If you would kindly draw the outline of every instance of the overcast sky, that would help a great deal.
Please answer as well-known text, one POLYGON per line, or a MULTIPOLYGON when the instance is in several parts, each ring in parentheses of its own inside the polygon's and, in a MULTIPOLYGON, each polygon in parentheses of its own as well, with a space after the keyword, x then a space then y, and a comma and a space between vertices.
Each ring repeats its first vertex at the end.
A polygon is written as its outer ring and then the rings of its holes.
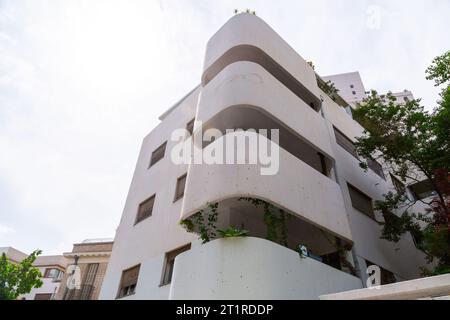
POLYGON ((71 250, 72 243, 88 238, 113 237, 121 215, 142 139, 158 122, 157 117, 200 82, 205 44, 214 32, 232 16, 234 9, 252 9, 271 26, 305 59, 313 61, 320 76, 359 70, 367 90, 373 88, 381 91, 410 89, 430 109, 438 97, 438 91, 431 82, 424 79, 424 70, 434 57, 450 49, 450 0, 406 1, 350 1, 250 1, 214 0, 78 1, 0 0, 0 246, 13 246, 25 253, 39 247, 46 254, 56 254, 71 250))

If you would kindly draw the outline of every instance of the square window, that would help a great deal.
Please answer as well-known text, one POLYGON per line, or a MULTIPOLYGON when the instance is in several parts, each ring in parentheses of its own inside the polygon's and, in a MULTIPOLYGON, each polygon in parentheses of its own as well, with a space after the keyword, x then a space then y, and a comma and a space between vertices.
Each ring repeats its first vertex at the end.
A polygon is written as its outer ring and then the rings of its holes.
POLYGON ((153 166, 155 164, 164 157, 166 146, 167 142, 164 142, 164 143, 155 150, 154 150, 152 154, 150 163, 149 167, 153 166))
POLYGON ((357 154, 355 146, 353 142, 340 131, 337 128, 333 127, 336 139, 337 144, 354 156, 354 157, 358 159, 358 154, 357 154))
POLYGON ((139 205, 138 211, 135 223, 136 224, 152 215, 153 205, 154 207, 155 197, 157 195, 154 195, 147 199, 139 205))
POLYGON ((351 201, 354 208, 372 219, 375 220, 375 215, 373 209, 372 203, 372 199, 366 195, 356 188, 349 184, 347 184, 348 186, 351 201))
POLYGON ((131 295, 135 293, 135 290, 137 283, 139 275, 140 265, 136 266, 123 271, 120 283, 119 290, 117 297, 118 298, 119 298, 131 295))
POLYGON ((383 179, 386 180, 383 170, 383 168, 381 164, 377 161, 373 159, 369 158, 367 159, 366 159, 368 166, 370 169, 383 179))

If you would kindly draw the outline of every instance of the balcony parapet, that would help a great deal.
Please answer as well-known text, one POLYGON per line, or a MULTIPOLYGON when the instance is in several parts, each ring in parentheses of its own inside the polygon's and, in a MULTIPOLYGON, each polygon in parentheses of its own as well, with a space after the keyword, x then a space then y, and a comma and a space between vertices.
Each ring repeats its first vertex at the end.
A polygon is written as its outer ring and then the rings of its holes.
POLYGON ((203 245, 196 246, 176 257, 169 297, 171 299, 315 299, 324 294, 362 288, 362 283, 360 279, 307 257, 302 259, 296 252, 264 239, 247 237, 243 238, 232 238, 218 239, 203 245))
MULTIPOLYGON (((207 86, 203 88, 197 111, 196 120, 206 123, 217 114, 233 106, 247 106, 261 110, 283 123, 286 127, 295 132, 307 142, 312 145, 333 159, 333 154, 325 121, 320 115, 259 65, 251 62, 242 61, 231 64, 221 71, 207 86)), ((236 118, 228 124, 230 128, 234 128, 242 118, 236 118)))
POLYGON ((316 110, 320 109, 320 95, 314 71, 300 55, 291 47, 268 25, 261 19, 253 15, 245 14, 240 14, 231 18, 208 42, 206 51, 202 81, 204 85, 210 81, 221 70, 231 63, 238 61, 252 61, 260 64, 267 70, 285 83, 295 81, 297 85, 301 86, 306 90, 305 95, 308 104, 311 102, 316 105, 316 110))
MULTIPOLYGON (((182 208, 181 219, 187 218, 206 206, 208 202, 215 202, 236 197, 255 197, 269 202, 303 219, 310 223, 337 235, 351 242, 352 238, 341 191, 337 183, 314 169, 282 148, 279 148, 278 167, 278 173, 271 175, 261 175, 262 163, 252 164, 207 164, 193 164, 189 165, 182 208)), ((235 139, 245 139, 242 135, 256 135, 265 143, 270 143, 269 151, 277 149, 273 142, 256 133, 238 131, 219 138, 204 149, 205 153, 210 153, 213 148, 229 135, 233 135, 235 139)), ((237 155, 237 144, 234 149, 237 155)))

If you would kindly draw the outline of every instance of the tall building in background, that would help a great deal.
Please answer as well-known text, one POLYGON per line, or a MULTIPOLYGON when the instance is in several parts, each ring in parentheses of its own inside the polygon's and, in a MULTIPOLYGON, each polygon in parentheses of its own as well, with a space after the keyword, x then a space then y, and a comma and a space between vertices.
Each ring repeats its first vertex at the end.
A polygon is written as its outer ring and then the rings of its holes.
MULTIPOLYGON (((322 80, 297 52, 261 19, 253 15, 239 14, 230 19, 209 41, 207 45, 201 84, 160 117, 161 123, 144 139, 120 222, 99 299, 316 299, 325 294, 363 288, 366 282, 368 267, 374 264, 380 267, 382 284, 420 277, 419 267, 427 264, 423 252, 417 249, 411 235, 407 234, 397 244, 380 239, 382 217, 373 210, 373 202, 389 191, 403 186, 378 162, 370 159, 368 172, 361 170, 354 145, 355 138, 363 134, 363 129, 344 109, 365 96, 365 88, 358 73, 345 74, 335 82, 339 88, 342 84, 341 97, 332 100, 318 85, 322 80), (176 164, 173 160, 173 148, 180 145, 171 139, 173 131, 182 127, 195 134, 212 127, 223 133, 228 129, 279 129, 279 166, 276 175, 261 175, 264 164, 176 164), (249 230, 248 237, 217 238, 202 245, 195 233, 189 233, 180 226, 180 220, 193 218, 200 210, 209 211, 211 204, 217 205, 219 230, 232 226, 249 230), (271 219, 276 213, 278 220, 271 219)), ((226 136, 204 145, 206 153, 223 142, 226 136)), ((227 133, 237 139, 246 139, 248 132, 227 133)), ((186 133, 185 141, 190 142, 192 137, 186 133)))
MULTIPOLYGON (((333 75, 322 77, 323 81, 331 81, 339 91, 338 93, 340 97, 347 101, 352 108, 355 108, 357 103, 361 103, 367 96, 370 92, 366 91, 359 72, 352 72, 346 73, 333 75)), ((395 97, 397 103, 404 103, 406 98, 413 101, 414 97, 411 91, 405 89, 404 91, 398 92, 390 92, 395 97)), ((381 95, 387 93, 378 93, 381 95)))
POLYGON ((74 244, 71 252, 63 253, 68 262, 68 271, 62 280, 62 284, 56 296, 57 300, 97 300, 98 298, 112 249, 113 243, 113 239, 87 239, 80 243, 74 244), (68 278, 77 276, 80 282, 78 287, 68 287, 68 278))
POLYGON ((353 107, 355 107, 356 103, 360 102, 367 97, 365 88, 360 75, 359 72, 349 72, 351 73, 346 73, 321 77, 325 81, 330 81, 334 83, 335 87, 339 90, 338 94, 353 107))
MULTIPOLYGON (((56 294, 59 288, 66 269, 67 261, 65 257, 61 255, 54 255, 52 256, 38 256, 33 264, 33 265, 39 269, 42 275, 41 281, 42 279, 43 285, 39 288, 33 288, 30 293, 19 296, 18 299, 29 300, 50 300, 56 298, 56 294)), ((8 260, 14 263, 19 263, 27 257, 28 255, 12 247, 2 247, 0 250, 0 255, 4 252, 8 260)))

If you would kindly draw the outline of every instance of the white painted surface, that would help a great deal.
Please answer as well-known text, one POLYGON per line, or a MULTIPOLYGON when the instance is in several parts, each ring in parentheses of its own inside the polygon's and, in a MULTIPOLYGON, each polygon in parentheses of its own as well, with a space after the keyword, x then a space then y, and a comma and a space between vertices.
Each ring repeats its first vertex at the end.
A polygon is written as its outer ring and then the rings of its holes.
MULTIPOLYGON (((424 255, 416 249, 409 234, 397 244, 380 239, 380 225, 352 208, 346 185, 348 181, 374 199, 380 199, 384 193, 393 188, 390 181, 385 181, 372 172, 365 172, 359 168, 357 160, 336 144, 332 126, 336 126, 352 140, 362 133, 362 128, 340 107, 318 89, 314 72, 295 51, 258 17, 243 14, 232 17, 209 41, 205 58, 205 70, 231 47, 248 43, 263 50, 314 94, 323 97, 324 119, 258 65, 246 62, 232 63, 204 87, 200 86, 163 117, 163 121, 144 139, 128 195, 100 296, 101 299, 115 299, 122 271, 135 265, 142 264, 135 295, 126 299, 168 299, 169 287, 159 287, 165 253, 197 239, 196 235, 186 233, 179 225, 180 214, 187 215, 202 207, 208 202, 238 195, 256 195, 271 201, 320 226, 354 241, 357 257, 364 274, 365 258, 391 271, 400 279, 411 279, 419 276, 419 266, 425 265, 424 255), (297 132, 310 143, 334 159, 338 184, 320 174, 283 150, 281 150, 280 174, 276 177, 256 175, 257 166, 190 167, 184 198, 173 202, 177 178, 188 171, 188 165, 173 165, 169 156, 174 143, 169 140, 173 129, 182 128, 197 115, 198 119, 207 120, 226 108, 237 104, 252 105, 265 111, 297 132), (134 226, 138 204, 156 193, 156 199, 152 216, 134 226), (165 157, 152 167, 148 169, 151 153, 164 142, 168 140, 165 157)), ((270 287, 264 287, 247 298, 277 297, 289 287, 292 298, 297 299, 325 291, 333 287, 335 291, 346 290, 347 281, 339 282, 342 273, 315 261, 302 263, 301 279, 272 272, 298 263, 296 252, 269 249, 260 244, 240 247, 221 245, 222 241, 214 241, 207 246, 193 247, 192 252, 182 254, 177 259, 176 275, 172 283, 172 297, 186 296, 188 288, 183 283, 189 280, 187 274, 206 278, 201 283, 215 287, 221 295, 229 294, 228 287, 215 283, 216 271, 203 274, 197 271, 212 266, 217 271, 225 266, 232 271, 235 264, 240 259, 251 265, 256 274, 263 275, 270 287), (319 279, 313 287, 311 282, 301 285, 308 274, 319 279), (265 261, 259 250, 270 250, 272 258, 265 261), (195 259, 196 255, 205 259, 206 266, 195 259), (254 262, 248 260, 242 252, 254 258, 254 262), (182 266, 185 259, 187 270, 182 266), (235 258, 226 259, 227 255, 235 258)), ((189 289, 205 298, 212 298, 218 295, 212 291, 208 296, 193 285, 189 289)), ((235 283, 238 274, 227 273, 225 280, 235 283)), ((237 284, 245 287, 245 280, 237 284)), ((238 292, 233 298, 240 297, 238 292)))
POLYGON ((333 294, 323 295, 319 298, 322 300, 410 300, 423 299, 450 300, 450 273, 442 275, 406 281, 371 288, 367 288, 342 292, 333 294))
POLYGON ((204 71, 210 66, 227 51, 235 46, 244 45, 251 45, 257 47, 266 53, 300 82, 304 86, 315 95, 319 98, 319 92, 316 81, 315 72, 297 52, 286 42, 266 23, 260 18, 256 16, 248 14, 239 14, 234 16, 220 29, 216 33, 208 42, 205 56, 204 71))
MULTIPOLYGON (((260 174, 261 165, 223 165, 219 164, 215 165, 190 165, 186 185, 181 218, 185 218, 196 212, 200 208, 206 206, 207 202, 215 202, 235 197, 243 197, 248 196, 263 199, 273 203, 312 223, 350 240, 352 239, 341 191, 339 185, 329 178, 323 175, 280 147, 279 154, 279 170, 278 174, 265 176, 260 174), (326 194, 326 201, 322 198, 326 194)), ((245 133, 237 132, 227 135, 234 136, 239 136, 245 133)), ((215 146, 211 143, 205 150, 215 146)), ((257 135, 255 132, 246 134, 257 135)), ((222 136, 217 142, 226 136, 222 136)))
POLYGON ((170 299, 318 299, 319 295, 329 292, 354 289, 363 287, 361 281, 357 278, 312 259, 308 258, 300 258, 299 253, 264 239, 245 237, 247 238, 238 238, 218 239, 204 245, 198 246, 176 257, 172 284, 170 292, 170 299))
POLYGON ((270 74, 262 67, 255 63, 243 61, 234 63, 226 67, 210 82, 203 88, 197 112, 196 119, 206 122, 221 111, 236 105, 247 105, 257 107, 268 113, 296 132, 327 155, 333 156, 325 122, 318 112, 314 110, 270 74))

